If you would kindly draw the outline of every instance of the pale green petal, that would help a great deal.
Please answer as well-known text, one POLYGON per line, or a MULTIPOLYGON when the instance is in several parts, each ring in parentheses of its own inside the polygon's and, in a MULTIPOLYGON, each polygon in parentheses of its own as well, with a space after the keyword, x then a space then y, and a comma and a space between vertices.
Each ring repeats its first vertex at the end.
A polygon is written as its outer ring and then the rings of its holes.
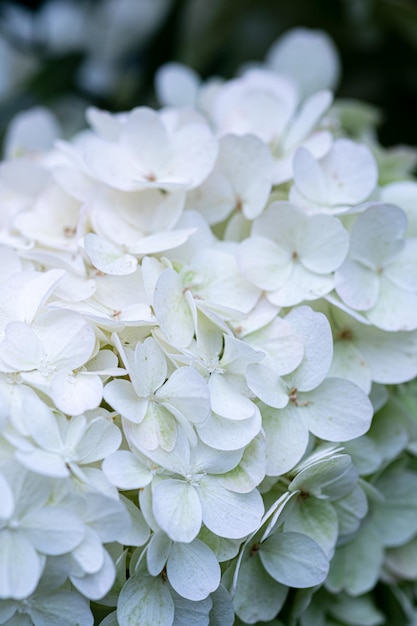
POLYGON ((242 563, 239 573, 236 589, 234 596, 234 603, 236 614, 247 624, 254 624, 271 620, 278 614, 284 603, 289 589, 271 578, 265 570, 257 554, 255 553, 242 563))
POLYGON ((163 532, 155 532, 152 536, 147 548, 146 555, 146 561, 149 572, 151 575, 156 576, 160 574, 164 567, 171 551, 172 543, 171 539, 163 532))
POLYGON ((43 595, 36 594, 36 600, 32 604, 30 614, 35 626, 72 626, 76 625, 89 626, 93 626, 94 619, 90 609, 88 601, 78 593, 68 590, 63 590, 48 593, 43 595))
POLYGON ((218 588, 210 597, 213 603, 213 607, 210 612, 210 626, 233 626, 235 615, 233 601, 229 593, 222 583, 218 588))
POLYGON ((172 626, 174 619, 174 604, 167 586, 163 581, 161 577, 154 578, 141 576, 133 576, 128 579, 121 592, 118 600, 117 615, 119 626, 138 626, 138 624, 145 626, 172 626))
POLYGON ((220 583, 220 568, 214 553, 204 543, 197 539, 189 543, 173 543, 167 564, 167 573, 169 581, 175 591, 185 598, 195 601, 203 600, 212 592, 216 590, 220 583))
POLYGON ((331 500, 336 500, 346 495, 353 490, 357 483, 358 477, 358 473, 352 462, 351 458, 346 454, 338 454, 328 459, 320 460, 312 464, 301 470, 291 482, 288 488, 291 492, 298 490, 304 493, 308 493, 316 497, 321 498, 325 497, 331 500))
POLYGON ((416 473, 395 465, 390 468, 376 481, 375 486, 384 495, 384 501, 374 505, 375 514, 372 521, 374 529, 378 534, 383 545, 391 547, 396 547, 410 540, 417 533, 417 492, 414 487, 417 479, 416 473))
POLYGON ((296 532, 311 537, 322 549, 326 555, 330 560, 338 538, 338 518, 335 510, 331 503, 325 500, 321 500, 317 498, 301 495, 295 505, 290 512, 284 523, 284 530, 296 532))
POLYGON ((318 544, 309 537, 295 532, 282 532, 271 535, 259 546, 259 553, 261 561, 268 573, 279 582, 290 587, 301 588, 310 587, 323 583, 326 577, 330 566, 323 551, 318 544))
POLYGON ((345 590, 349 595, 358 596, 372 589, 378 581, 383 561, 383 549, 377 533, 373 528, 373 519, 365 523, 353 540, 337 549, 331 562, 329 574, 326 583, 326 588, 333 593, 338 593, 345 590))
POLYGON ((121 494, 120 494, 120 498, 123 503, 128 514, 131 522, 126 529, 117 532, 116 540, 126 546, 141 546, 145 544, 149 537, 150 531, 149 527, 144 518, 142 511, 130 500, 121 494))
POLYGON ((396 576, 403 580, 415 580, 417 577, 417 538, 414 539, 402 546, 388 550, 386 553, 385 566, 396 576))
POLYGON ((107 274, 121 276, 131 274, 135 272, 137 267, 137 259, 133 256, 123 252, 113 244, 93 233, 88 233, 85 238, 85 249, 93 265, 99 270, 107 274))
POLYGON ((174 601, 175 607, 175 618, 172 626, 186 626, 191 623, 194 626, 209 626, 209 615, 212 604, 211 594, 204 599, 198 601, 188 600, 180 595, 171 587, 171 595, 174 601))

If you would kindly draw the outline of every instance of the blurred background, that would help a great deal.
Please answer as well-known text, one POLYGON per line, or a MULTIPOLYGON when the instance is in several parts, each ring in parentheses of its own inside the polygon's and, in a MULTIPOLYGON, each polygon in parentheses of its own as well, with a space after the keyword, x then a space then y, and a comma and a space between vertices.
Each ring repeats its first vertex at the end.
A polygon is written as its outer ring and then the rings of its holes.
POLYGON ((41 104, 52 108, 64 123, 65 133, 70 134, 84 125, 83 109, 90 103, 112 111, 126 110, 142 104, 155 105, 154 76, 159 65, 174 60, 188 64, 204 78, 216 75, 232 77, 241 65, 251 61, 262 61, 271 44, 288 29, 297 26, 324 30, 333 38, 340 55, 342 73, 336 93, 337 97, 359 99, 375 105, 382 112, 379 137, 383 145, 407 144, 417 146, 417 4, 412 0, 265 0, 108 0, 46 0, 37 2, 0 0, 0 132, 4 133, 7 123, 16 112, 41 104))

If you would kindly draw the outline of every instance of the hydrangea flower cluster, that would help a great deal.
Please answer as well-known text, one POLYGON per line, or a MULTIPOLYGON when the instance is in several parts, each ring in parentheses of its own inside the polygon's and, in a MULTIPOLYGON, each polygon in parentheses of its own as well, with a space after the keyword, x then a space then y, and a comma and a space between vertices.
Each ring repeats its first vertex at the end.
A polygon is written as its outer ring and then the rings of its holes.
POLYGON ((189 69, 174 63, 162 68, 156 78, 161 110, 140 107, 117 115, 92 108, 87 111, 89 127, 69 141, 56 139, 51 115, 41 108, 17 117, 10 128, 0 172, 1 206, 0 333, 0 624, 7 626, 89 626, 101 619, 101 626, 195 626, 267 623, 278 626, 378 625, 385 620, 371 593, 378 581, 394 585, 403 611, 414 624, 417 535, 417 425, 412 380, 417 376, 417 188, 402 160, 395 180, 389 170, 396 158, 376 146, 365 107, 331 103, 339 62, 326 35, 297 30, 275 44, 262 67, 252 67, 231 81, 212 80, 204 83, 189 69), (300 50, 310 57, 313 70, 307 76, 297 58, 300 50))

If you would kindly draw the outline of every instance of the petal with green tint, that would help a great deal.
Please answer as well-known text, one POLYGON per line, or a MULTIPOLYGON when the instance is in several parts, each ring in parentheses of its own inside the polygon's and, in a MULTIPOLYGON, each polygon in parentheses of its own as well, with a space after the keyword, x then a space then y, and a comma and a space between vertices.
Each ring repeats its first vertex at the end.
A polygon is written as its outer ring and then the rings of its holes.
POLYGON ((329 570, 329 563, 322 549, 314 540, 307 536, 296 532, 281 532, 269 536, 260 546, 259 553, 262 564, 271 577, 282 584, 290 587, 301 588, 310 587, 321 584, 325 580, 329 570))

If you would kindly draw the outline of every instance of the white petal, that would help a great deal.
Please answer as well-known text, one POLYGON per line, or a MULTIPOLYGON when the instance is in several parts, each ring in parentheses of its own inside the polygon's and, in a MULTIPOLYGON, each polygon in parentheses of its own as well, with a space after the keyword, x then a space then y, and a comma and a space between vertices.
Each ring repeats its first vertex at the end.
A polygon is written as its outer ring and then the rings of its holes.
POLYGON ((88 424, 82 438, 77 447, 77 455, 80 463, 87 464, 95 462, 106 457, 117 450, 121 442, 122 438, 119 428, 110 420, 103 418, 97 418, 88 424))
POLYGON ((369 148, 365 145, 357 143, 347 139, 337 139, 330 151, 321 162, 326 181, 330 204, 335 205, 356 205, 368 198, 375 187, 378 177, 378 169, 374 158, 369 148))
POLYGON ((294 171, 294 180, 297 190, 307 199, 314 202, 319 205, 326 205, 328 202, 328 194, 326 180, 322 170, 318 163, 307 149, 303 148, 299 148, 295 154, 293 163, 294 171))
POLYGON ((195 487, 186 482, 174 479, 167 479, 161 481, 153 487, 152 493, 153 501, 153 512, 159 525, 173 541, 188 542, 192 541, 197 535, 200 529, 202 518, 201 505, 195 487))
POLYGON ((106 401, 125 418, 134 423, 140 423, 144 418, 148 409, 149 403, 147 399, 143 399, 138 397, 131 382, 124 380, 112 380, 105 386, 103 396, 106 401))
POLYGON ((38 551, 50 555, 59 555, 70 551, 80 544, 84 536, 84 525, 74 514, 69 511, 55 507, 46 507, 42 509, 35 509, 28 512, 21 521, 21 527, 25 529, 25 534, 38 551))
POLYGON ((147 255, 159 253, 177 248, 185 243, 195 231, 194 227, 193 228, 174 230, 167 232, 160 232, 141 238, 137 244, 129 247, 129 250, 134 254, 143 255, 147 255))
POLYGON ((86 375, 81 372, 75 374, 66 372, 62 370, 53 376, 51 383, 50 390, 50 394, 58 409, 69 415, 78 415, 88 410, 95 409, 100 405, 103 395, 103 386, 99 376, 90 376, 86 375))
POLYGON ((266 56, 267 64, 280 74, 287 74, 299 84, 304 96, 324 88, 334 89, 339 78, 340 70, 340 62, 338 52, 332 40, 325 31, 297 27, 287 31, 272 45, 266 56), (308 59, 309 63, 304 62, 308 59))
POLYGON ((174 62, 170 62, 161 66, 156 73, 155 80, 155 85, 158 98, 163 106, 175 106, 194 105, 196 100, 200 79, 197 73, 191 68, 181 63, 174 62))
POLYGON ((240 244, 237 253, 237 262, 240 269, 245 278, 261 289, 269 291, 276 289, 288 280, 292 265, 290 261, 290 256, 287 250, 282 249, 279 245, 269 239, 258 236, 254 236, 247 239, 240 244))
POLYGON ((339 220, 327 215, 314 215, 307 220, 304 231, 299 243, 299 253, 300 259, 304 266, 313 272, 324 273, 335 271, 343 262, 347 254, 349 246, 349 237, 348 232, 344 229, 339 220))
POLYGON ((85 534, 81 543, 72 551, 72 555, 78 564, 86 574, 96 573, 103 565, 104 559, 104 553, 102 545, 97 535, 94 531, 87 527, 85 530, 85 534))
POLYGON ((275 305, 281 307, 293 306, 299 304, 305 300, 315 300, 322 297, 330 292, 333 289, 334 283, 332 275, 320 275, 310 271, 300 263, 292 263, 292 272, 287 282, 277 289, 267 294, 268 299, 275 305))
POLYGON ((266 458, 267 462, 266 471, 267 475, 272 476, 278 476, 286 473, 293 468, 305 453, 309 440, 308 431, 302 420, 298 419, 290 405, 286 408, 281 410, 272 409, 268 407, 262 408, 263 424, 266 436, 266 458))
POLYGON ((207 384, 203 378, 194 369, 187 367, 181 367, 172 373, 168 380, 158 391, 156 395, 158 401, 170 411, 170 407, 174 407, 189 421, 197 425, 203 424, 207 419, 210 412, 210 396, 207 384))
POLYGON ((364 310, 368 310, 372 308, 377 301, 379 293, 379 285, 380 281, 374 271, 367 268, 363 265, 351 260, 346 260, 335 274, 335 288, 338 294, 347 305, 355 309, 364 310))
POLYGON ((132 452, 125 450, 120 450, 104 459, 102 469, 108 479, 113 484, 120 489, 125 490, 142 488, 151 482, 152 478, 152 473, 139 458, 135 456, 132 452))
POLYGON ((88 233, 85 238, 84 243, 85 249, 92 263, 96 268, 105 273, 118 276, 131 274, 136 271, 137 265, 137 259, 132 255, 124 253, 113 244, 93 233, 88 233))
POLYGON ((255 406, 253 402, 241 393, 238 389, 234 387, 227 375, 223 375, 214 371, 209 380, 208 385, 210 391, 211 405, 214 412, 223 417, 233 420, 247 419, 253 416, 255 412, 255 406))
POLYGON ((261 363, 259 364, 250 364, 247 369, 247 375, 246 375, 248 386, 255 395, 266 404, 275 408, 282 408, 286 406, 288 402, 288 392, 280 377, 270 368, 261 363))
POLYGON ((328 91, 317 91, 304 102, 300 111, 291 126, 285 138, 284 146, 285 152, 301 144, 311 133, 329 107, 332 101, 332 94, 328 91))
POLYGON ((241 420, 235 420, 221 417, 213 413, 206 423, 197 427, 197 431, 200 438, 204 443, 213 448, 221 450, 237 450, 247 446, 260 431, 262 426, 261 416, 258 408, 253 416, 247 419, 241 420))
POLYGON ((153 576, 158 576, 162 571, 170 553, 171 552, 172 542, 166 534, 162 532, 155 532, 152 536, 147 548, 146 557, 147 566, 150 574, 153 576))
POLYGON ((105 550, 103 551, 104 557, 103 565, 98 572, 80 577, 74 575, 70 576, 70 579, 75 588, 83 595, 92 600, 98 600, 108 593, 115 580, 115 567, 112 559, 105 550))
POLYGON ((220 583, 220 567, 214 554, 209 547, 199 540, 196 539, 189 544, 179 543, 174 543, 169 556, 167 564, 167 573, 169 581, 172 586, 181 596, 193 601, 203 600, 212 592, 216 590, 220 583))
POLYGON ((262 499, 258 491, 254 490, 244 494, 232 492, 222 486, 221 481, 212 477, 206 476, 201 479, 199 491, 202 507, 203 522, 211 531, 220 536, 233 539, 244 537, 257 529, 264 511, 262 499))
POLYGON ((366 433, 370 426, 373 413, 373 408, 366 394, 352 382, 347 380, 334 378, 327 378, 319 387, 309 393, 299 394, 298 410, 301 418, 313 434, 322 439, 329 441, 346 441, 360 436, 366 433))
POLYGON ((156 284, 153 304, 156 316, 162 330, 169 342, 178 347, 187 347, 190 343, 194 334, 194 321, 192 312, 186 299, 183 294, 183 287, 177 273, 171 269, 166 269, 161 274, 156 284))
POLYGON ((304 345, 304 354, 302 362, 295 371, 288 375, 285 379, 286 383, 301 390, 309 390, 314 388, 322 382, 330 368, 332 359, 333 345, 332 335, 330 325, 327 319, 323 314, 315 312, 310 308, 306 306, 294 308, 285 318, 294 329, 295 333, 303 339, 304 345))
POLYGON ((21 533, 4 529, 0 534, 0 598, 5 599, 15 598, 19 600, 27 597, 34 592, 42 572, 44 563, 43 559, 38 556, 32 545, 21 533))
POLYGON ((44 595, 37 594, 36 598, 36 602, 32 604, 30 613, 34 623, 40 626, 54 626, 60 624, 60 626, 68 626, 75 623, 85 626, 93 626, 94 619, 90 609, 88 601, 78 593, 68 590, 62 590, 60 591, 50 592, 44 595))
POLYGON ((162 350, 157 343, 152 337, 148 337, 144 342, 137 345, 134 358, 135 368, 133 372, 132 382, 136 392, 140 397, 145 398, 151 395, 164 383, 167 373, 167 365, 165 356, 162 350))
POLYGON ((43 354, 42 345, 38 337, 32 328, 25 324, 20 322, 11 322, 6 326, 5 333, 5 337, 0 346, 0 351, 1 359, 4 364, 2 368, 5 371, 30 371, 38 368, 43 354))
POLYGON ((14 507, 14 500, 13 493, 8 483, 0 473, 0 500, 2 504, 0 519, 6 519, 12 515, 14 507))
POLYGON ((370 322, 382 330, 391 331, 412 331, 417 329, 417 294, 411 293, 403 290, 381 277, 380 283, 380 287, 378 300, 375 305, 371 310, 367 311, 366 315, 370 322))

